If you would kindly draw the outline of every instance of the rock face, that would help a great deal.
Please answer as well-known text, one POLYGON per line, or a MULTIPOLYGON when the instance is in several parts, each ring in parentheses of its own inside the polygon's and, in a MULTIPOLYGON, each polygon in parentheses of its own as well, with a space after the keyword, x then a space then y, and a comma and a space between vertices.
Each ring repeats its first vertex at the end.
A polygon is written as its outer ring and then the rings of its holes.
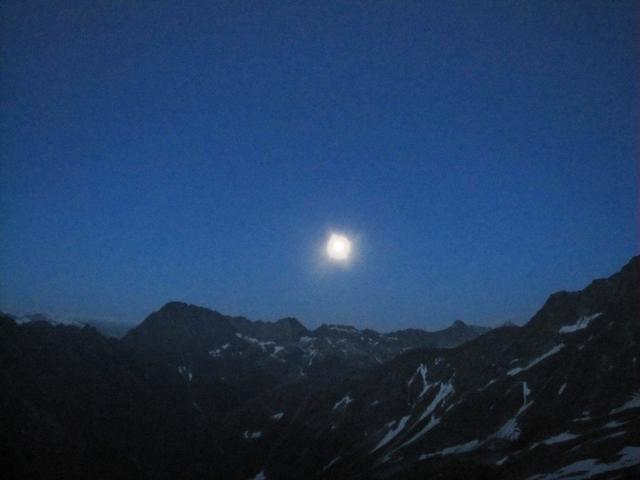
POLYGON ((175 301, 164 306, 119 340, 102 336, 94 329, 32 321, 19 326, 12 317, 0 316, 0 450, 8 468, 21 478, 227 478, 231 479, 504 478, 539 480, 558 478, 634 478, 640 471, 640 381, 639 260, 637 256, 612 277, 594 281, 581 292, 556 292, 523 328, 507 325, 489 332, 458 322, 440 332, 407 330, 385 334, 330 324, 310 331, 292 317, 273 322, 254 322, 175 301))

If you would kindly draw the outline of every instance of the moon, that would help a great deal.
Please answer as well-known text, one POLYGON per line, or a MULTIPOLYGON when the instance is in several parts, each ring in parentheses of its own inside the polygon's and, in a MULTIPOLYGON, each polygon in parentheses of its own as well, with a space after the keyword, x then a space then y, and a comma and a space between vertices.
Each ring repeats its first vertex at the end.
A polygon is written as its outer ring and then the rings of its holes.
POLYGON ((332 233, 329 238, 326 245, 326 252, 328 256, 332 261, 341 262, 346 262, 349 258, 351 253, 352 243, 347 236, 335 233, 332 233))

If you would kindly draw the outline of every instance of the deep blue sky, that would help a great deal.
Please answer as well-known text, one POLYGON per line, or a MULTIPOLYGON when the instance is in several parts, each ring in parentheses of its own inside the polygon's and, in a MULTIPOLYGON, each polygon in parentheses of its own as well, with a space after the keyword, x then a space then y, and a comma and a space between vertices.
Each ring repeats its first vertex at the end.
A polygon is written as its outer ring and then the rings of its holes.
POLYGON ((438 328, 458 318, 483 325, 527 318, 557 289, 580 289, 593 278, 614 273, 637 251, 638 13, 634 2, 379 2, 209 2, 28 2, 21 0, 2 3, 0 94, 0 309, 16 313, 37 311, 138 321, 170 299, 182 300, 257 319, 295 315, 308 325, 341 322, 387 330, 407 326, 438 328), (328 233, 335 228, 357 239, 357 258, 348 269, 328 265, 319 252, 328 233))

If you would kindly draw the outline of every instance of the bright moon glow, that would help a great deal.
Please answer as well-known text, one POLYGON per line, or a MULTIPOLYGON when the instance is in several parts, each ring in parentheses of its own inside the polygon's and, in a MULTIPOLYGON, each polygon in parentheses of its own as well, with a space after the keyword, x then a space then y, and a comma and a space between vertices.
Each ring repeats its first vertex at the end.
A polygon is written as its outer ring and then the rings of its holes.
POLYGON ((326 250, 327 254, 330 259, 337 261, 347 261, 351 252, 351 241, 345 236, 333 233, 330 237, 327 243, 326 250))

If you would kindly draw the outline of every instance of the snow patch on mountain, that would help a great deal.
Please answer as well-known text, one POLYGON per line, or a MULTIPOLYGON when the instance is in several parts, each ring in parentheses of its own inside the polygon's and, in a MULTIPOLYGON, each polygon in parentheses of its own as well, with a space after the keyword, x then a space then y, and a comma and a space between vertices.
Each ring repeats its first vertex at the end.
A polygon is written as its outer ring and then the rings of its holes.
POLYGON ((583 412, 581 417, 578 417, 572 420, 574 422, 584 422, 591 421, 592 419, 592 418, 589 413, 590 412, 583 412))
POLYGON ((191 382, 193 378, 193 374, 191 368, 184 366, 180 365, 182 366, 178 366, 178 372, 185 380, 186 381, 190 383, 191 382))
POLYGON ((416 423, 420 422, 433 412, 447 397, 455 392, 454 386, 450 383, 440 383, 438 392, 422 414, 419 418, 416 423))
POLYGON ((568 441, 572 440, 580 436, 569 432, 564 432, 546 439, 540 443, 547 445, 551 445, 568 441))
POLYGON ((561 468, 555 472, 535 475, 528 478, 527 480, 553 480, 570 477, 573 480, 580 480, 590 478, 604 473, 631 467, 640 464, 640 447, 636 446, 627 446, 618 452, 619 459, 610 463, 603 463, 598 459, 584 459, 561 468))
POLYGON ((218 358, 222 356, 223 351, 227 350, 231 345, 228 343, 223 345, 218 348, 214 349, 208 351, 209 355, 213 357, 214 358, 218 358))
POLYGON ((430 419, 428 423, 419 431, 408 440, 398 447, 397 450, 409 445, 421 437, 440 423, 440 419, 434 415, 430 419))
POLYGON ((410 416, 404 416, 399 420, 395 420, 386 424, 386 426, 389 430, 388 431, 371 452, 372 453, 385 445, 395 438, 404 428, 410 416))
POLYGON ((547 358, 557 353, 564 348, 564 344, 562 343, 557 345, 548 351, 533 360, 523 367, 517 367, 507 372, 508 376, 514 376, 533 367, 547 358))
POLYGON ((477 439, 466 443, 445 448, 439 451, 427 454, 421 454, 418 460, 422 460, 436 456, 443 456, 447 455, 456 454, 466 453, 474 450, 480 446, 481 442, 477 439))
POLYGON ((428 370, 426 364, 420 364, 415 373, 411 377, 407 383, 408 386, 411 386, 414 381, 417 377, 421 378, 422 382, 422 389, 417 398, 419 401, 429 389, 433 385, 428 383, 427 378, 427 374, 428 370))
POLYGON ((493 378, 495 379, 492 379, 482 387, 479 390, 478 388, 478 392, 480 392, 485 391, 488 387, 497 382, 497 379, 493 378))
POLYGON ((251 479, 249 480, 267 480, 267 478, 264 472, 264 470, 263 470, 259 472, 251 479))
POLYGON ((309 368, 313 363, 314 359, 319 353, 319 351, 313 348, 311 350, 310 348, 307 352, 309 359, 307 365, 309 368))
POLYGON ((275 356, 286 348, 280 345, 279 345, 274 341, 262 341, 252 337, 244 335, 238 332, 234 335, 240 339, 244 341, 258 346, 262 351, 279 360, 279 359, 275 356))
POLYGON ((563 326, 559 329, 559 334, 571 333, 587 328, 591 322, 593 320, 597 318, 603 314, 600 312, 589 316, 583 316, 578 319, 575 324, 563 326))
POLYGON ((276 342, 272 341, 261 341, 255 338, 248 336, 246 336, 238 332, 235 336, 249 343, 252 343, 258 345, 262 350, 266 352, 267 351, 266 347, 269 346, 274 346, 276 342))
POLYGON ((625 435, 627 433, 624 431, 619 431, 594 440, 594 443, 600 442, 609 439, 614 438, 625 435))
POLYGON ((511 441, 515 441, 520 437, 521 431, 517 421, 518 417, 533 404, 533 401, 529 402, 527 401, 532 391, 528 388, 526 381, 522 383, 523 391, 523 404, 516 414, 506 422, 502 426, 498 431, 488 438, 495 437, 493 438, 505 439, 511 441))
POLYGON ((610 414, 616 414, 631 408, 640 408, 640 391, 633 393, 632 398, 619 407, 611 410, 610 414))
POLYGON ((325 471, 331 468, 335 463, 339 461, 341 457, 339 456, 337 456, 329 462, 323 467, 323 471, 325 471))
POLYGON ((349 394, 348 394, 335 403, 332 409, 333 411, 340 409, 346 408, 353 400, 350 396, 349 394))
POLYGON ((519 426, 518 426, 516 417, 513 417, 507 421, 494 435, 497 438, 505 439, 511 441, 516 441, 519 437, 521 432, 519 426))
POLYGON ((604 425, 602 428, 616 428, 626 424, 628 422, 617 421, 613 420, 615 421, 611 421, 604 425))

